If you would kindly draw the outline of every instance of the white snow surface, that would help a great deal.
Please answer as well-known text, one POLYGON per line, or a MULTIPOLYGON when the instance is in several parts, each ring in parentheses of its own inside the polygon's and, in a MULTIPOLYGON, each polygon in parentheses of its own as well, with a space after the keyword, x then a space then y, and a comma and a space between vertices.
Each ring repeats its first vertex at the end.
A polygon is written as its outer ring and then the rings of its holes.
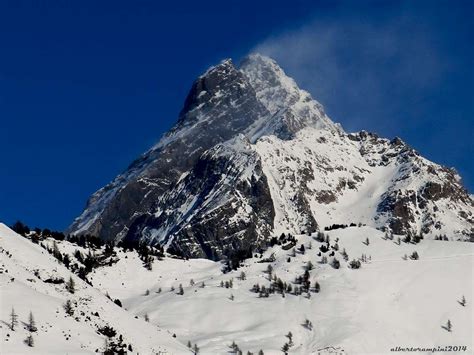
MULTIPOLYGON (((185 347, 174 340, 168 331, 146 322, 142 319, 135 319, 133 315, 118 306, 106 297, 104 293, 86 283, 73 274, 44 249, 19 235, 0 222, 0 354, 93 354, 104 351, 105 337, 97 332, 98 327, 109 325, 122 335, 125 343, 132 344, 135 353, 148 354, 185 353, 185 347), (34 315, 38 331, 33 333, 34 347, 28 347, 24 342, 28 334, 26 325, 30 310, 34 315), (53 277, 62 277, 67 281, 71 275, 76 284, 76 291, 73 295, 67 291, 64 284, 45 283, 44 280, 53 277), (18 327, 12 332, 8 326, 9 316, 13 306, 18 317, 18 327), (75 311, 73 317, 66 315, 63 306, 67 299, 72 301, 75 311), (36 269, 41 279, 34 275, 36 269), (98 311, 99 317, 92 315, 98 311)), ((73 251, 71 243, 60 242, 61 249, 65 248, 73 251)))
MULTIPOLYGON (((145 269, 136 252, 117 251, 119 261, 111 266, 98 267, 89 276, 94 288, 75 277, 77 292, 72 296, 60 285, 45 284, 33 275, 33 270, 38 269, 43 280, 49 275, 68 277, 72 274, 39 246, 0 225, 1 269, 0 348, 4 354, 88 354, 104 347, 104 337, 96 333, 96 324, 110 324, 141 354, 171 353, 189 354, 186 343, 198 344, 202 354, 232 354, 229 346, 234 341, 245 354, 248 350, 255 354, 261 349, 267 354, 280 354, 288 332, 292 331, 294 344, 290 349, 289 354, 390 354, 393 346, 428 348, 451 345, 467 346, 466 354, 473 352, 473 278, 474 244, 466 242, 425 240, 416 245, 384 239, 384 234, 370 227, 352 227, 328 232, 332 247, 338 237, 339 251, 334 255, 341 263, 340 270, 320 262, 319 247, 323 244, 306 235, 298 235, 295 255, 279 246, 270 247, 264 254, 247 260, 238 270, 223 274, 221 263, 200 259, 182 260, 169 257, 154 261, 152 271, 145 269), (295 287, 294 278, 303 274, 309 260, 315 267, 310 272, 311 285, 317 280, 322 288, 319 293, 310 292, 312 296, 274 293, 268 298, 261 298, 250 290, 254 284, 269 286, 267 267, 272 264, 274 275, 295 287), (30 348, 22 342, 28 334, 22 323, 14 333, 6 325, 12 305, 23 323, 30 310, 34 313, 39 330, 34 335, 35 347, 30 348), (345 248, 351 261, 365 254, 371 259, 356 270, 348 268, 340 253, 345 248), (79 320, 66 316, 62 306, 67 298, 78 302, 75 314, 79 320), (418 251, 420 260, 404 260, 403 255, 418 251), (118 307, 105 296, 107 292, 112 299, 120 299, 124 308, 118 307), (220 287, 220 283, 233 279, 233 288, 220 287), (313 324, 311 331, 301 325, 308 318, 313 324), (269 263, 258 263, 273 254, 276 260, 269 263), (444 327, 449 319, 453 325, 450 333, 444 327), (176 294, 180 283, 185 291, 183 295, 176 294), (307 246, 304 255, 298 251, 301 244, 307 246), (465 306, 459 305, 463 295, 467 301, 465 306), (245 280, 239 279, 242 271, 247 275, 245 280), (149 315, 150 323, 143 321, 145 314, 149 315), (93 321, 86 321, 81 311, 93 321), (101 317, 91 316, 97 310, 101 317), (367 237, 370 245, 363 244, 367 237)), ((66 241, 56 242, 61 252, 72 255, 76 249, 85 250, 66 241)))
POLYGON ((368 227, 329 231, 331 241, 339 237, 339 247, 346 249, 350 259, 361 257, 363 253, 371 256, 371 261, 357 270, 349 269, 337 251, 336 256, 341 262, 341 268, 337 270, 326 264, 319 264, 320 258, 317 254, 320 243, 305 235, 298 236, 298 245, 306 244, 306 254, 298 253, 287 262, 292 252, 277 246, 265 252, 264 258, 275 252, 276 260, 271 263, 275 274, 290 284, 295 277, 303 274, 306 263, 310 261, 316 266, 311 272, 311 283, 317 280, 321 286, 320 293, 311 293, 311 297, 273 294, 268 298, 260 298, 249 290, 257 283, 268 286, 267 263, 258 263, 260 258, 249 259, 241 269, 225 274, 221 272, 222 264, 203 259, 179 260, 167 258, 155 262, 152 271, 146 270, 136 255, 120 255, 120 261, 113 266, 97 269, 91 277, 93 284, 104 292, 108 291, 112 297, 121 299, 126 309, 142 318, 147 313, 154 324, 177 334, 177 341, 197 343, 204 354, 230 354, 229 346, 234 340, 243 352, 251 351, 256 354, 261 348, 267 354, 280 354, 288 332, 292 331, 294 344, 290 350, 290 354, 327 354, 332 347, 346 354, 389 354, 392 347, 427 347, 462 344, 472 352, 473 340, 472 310, 474 245, 470 243, 426 240, 417 245, 403 243, 399 246, 393 241, 383 239, 383 233, 368 227), (409 255, 416 250, 420 256, 419 260, 403 260, 404 253, 409 255), (219 283, 233 279, 233 288, 222 288, 219 283), (307 317, 313 324, 313 331, 301 326, 307 317), (454 330, 448 333, 443 327, 449 318, 454 330), (464 294, 469 303, 463 308, 458 302, 464 294), (179 284, 183 285, 184 295, 177 295, 179 284), (241 271, 246 272, 246 280, 239 280, 241 271), (367 236, 370 241, 369 247, 362 243, 367 236), (312 249, 308 250, 308 244, 312 242, 312 249), (203 281, 206 287, 199 287, 203 281))

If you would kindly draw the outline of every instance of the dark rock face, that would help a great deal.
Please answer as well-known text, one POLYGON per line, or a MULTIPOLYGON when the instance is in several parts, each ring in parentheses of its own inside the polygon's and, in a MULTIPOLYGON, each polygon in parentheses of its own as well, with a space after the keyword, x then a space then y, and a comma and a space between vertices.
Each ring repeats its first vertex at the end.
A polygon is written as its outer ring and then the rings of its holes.
POLYGON ((158 208, 166 201, 166 193, 174 187, 182 174, 192 168, 203 152, 221 142, 228 140, 245 129, 258 119, 269 113, 257 99, 254 90, 240 71, 235 68, 229 59, 209 70, 193 84, 177 123, 157 145, 132 164, 127 171, 118 177, 110 184, 92 196, 82 216, 75 221, 69 230, 74 233, 91 233, 107 240, 121 239, 129 234, 129 228, 136 232, 138 220, 143 221, 149 212, 158 208))
MULTIPOLYGON (((189 173, 170 193, 165 195, 161 204, 167 207, 154 214, 144 214, 132 224, 125 238, 130 241, 153 235, 166 236, 160 240, 150 238, 152 243, 170 244, 174 250, 179 250, 182 254, 193 257, 204 257, 218 260, 232 250, 246 250, 255 248, 262 244, 269 235, 273 227, 274 210, 265 175, 263 174, 259 158, 251 151, 242 151, 230 144, 217 146, 201 156, 189 173), (244 176, 244 171, 251 171, 251 176, 244 176)), ((240 136, 235 144, 247 144, 240 136)))
POLYGON ((414 214, 411 207, 416 204, 416 196, 414 191, 407 191, 405 194, 401 191, 396 191, 393 193, 385 195, 378 207, 378 212, 392 214, 388 221, 389 228, 393 231, 393 233, 401 235, 408 234, 412 235, 411 224, 415 222, 414 214))
MULTIPOLYGON (((195 215, 182 229, 178 231, 171 247, 188 255, 209 258, 215 260, 238 250, 253 250, 263 245, 273 228, 274 210, 266 179, 261 170, 258 163, 255 166, 255 172, 250 181, 236 181, 235 185, 228 185, 223 188, 216 186, 219 180, 217 176, 221 174, 227 162, 217 161, 203 161, 204 168, 212 171, 211 176, 217 177, 204 189, 211 192, 221 188, 220 194, 224 194, 225 201, 222 205, 208 213, 200 213, 195 215), (235 216, 239 214, 239 209, 243 208, 243 203, 247 204, 248 208, 252 211, 247 218, 237 219, 233 222, 229 221, 235 216), (238 196, 246 196, 246 202, 241 201, 238 196), (194 248, 197 244, 201 248, 194 248)), ((207 177, 208 173, 201 177, 208 184, 207 177)), ((191 175, 190 179, 199 178, 191 175)))

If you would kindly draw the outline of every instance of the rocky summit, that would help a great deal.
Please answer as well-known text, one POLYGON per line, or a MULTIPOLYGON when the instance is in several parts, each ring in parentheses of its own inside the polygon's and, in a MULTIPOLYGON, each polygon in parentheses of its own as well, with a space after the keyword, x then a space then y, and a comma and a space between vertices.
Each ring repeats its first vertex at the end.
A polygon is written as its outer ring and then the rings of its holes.
POLYGON ((284 232, 307 233, 341 224, 364 224, 407 238, 437 238, 442 235, 454 240, 474 241, 474 202, 455 171, 427 160, 399 138, 389 140, 367 132, 347 133, 326 115, 322 106, 285 74, 275 61, 255 53, 246 57, 238 67, 229 58, 209 69, 194 82, 175 125, 158 143, 132 163, 123 173, 90 197, 84 211, 67 230, 74 235, 91 234, 110 241, 139 241, 154 245, 159 244, 189 257, 203 257, 216 260, 233 253, 249 253, 284 232))

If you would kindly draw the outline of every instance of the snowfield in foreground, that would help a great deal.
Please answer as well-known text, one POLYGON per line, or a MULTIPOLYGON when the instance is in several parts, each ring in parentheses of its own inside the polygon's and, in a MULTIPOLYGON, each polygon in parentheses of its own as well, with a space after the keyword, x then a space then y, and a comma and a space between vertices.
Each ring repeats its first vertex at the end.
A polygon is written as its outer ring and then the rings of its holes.
MULTIPOLYGON (((288 342, 290 354, 388 354, 393 347, 408 347, 467 346, 467 353, 473 353, 473 278, 474 244, 465 242, 425 240, 415 245, 384 238, 384 233, 368 227, 354 227, 327 232, 332 248, 338 239, 338 249, 325 252, 329 263, 321 264, 320 247, 327 245, 305 235, 297 236, 296 251, 276 245, 256 257, 246 260, 242 268, 222 274, 223 264, 201 259, 183 260, 167 257, 153 262, 153 270, 146 270, 136 252, 117 251, 118 262, 110 266, 99 267, 87 276, 94 288, 74 276, 78 291, 71 296, 62 285, 45 284, 33 275, 33 269, 39 269, 43 281, 48 273, 68 278, 71 273, 39 246, 16 234, 2 225, 0 230, 1 264, 1 353, 75 353, 80 354, 103 350, 105 336, 97 333, 95 324, 111 324, 123 337, 125 342, 133 344, 133 353, 150 354, 159 352, 182 354, 191 353, 186 344, 198 345, 201 354, 230 354, 233 341, 243 352, 279 354, 288 342), (27 335, 22 323, 15 332, 9 330, 7 324, 12 305, 24 322, 31 310, 35 316, 39 330, 34 336, 36 347, 30 348, 22 342, 27 335), (293 289, 282 294, 275 292, 264 298, 251 290, 256 285, 270 287, 269 264, 272 279, 280 279, 293 289), (294 295, 294 289, 301 287, 294 279, 305 274, 309 261, 313 265, 309 272, 310 292, 294 295), (78 301, 76 312, 78 320, 65 315, 62 305, 68 298, 78 301), (367 256, 359 269, 351 269, 341 254, 345 248, 349 261, 367 256), (331 251, 341 263, 338 270, 332 266, 331 251), (106 295, 121 301, 123 309, 112 303, 106 295), (415 250, 420 258, 414 261, 409 257, 415 250), (449 319, 452 325, 450 332, 445 328, 449 319), (314 291, 316 280, 320 286, 319 292, 314 291), (467 302, 463 307, 460 302, 464 295, 467 302), (292 335, 291 344, 287 336, 290 331, 292 335), (91 316, 98 310, 100 317, 91 316), (302 243, 306 252, 299 251, 302 243), (261 262, 265 259, 275 260, 271 262, 261 262), (240 279, 243 271, 246 279, 240 279)), ((57 242, 59 249, 72 257, 77 246, 68 242, 57 242)))
POLYGON ((257 352, 261 348, 267 353, 281 353, 281 348, 287 340, 285 334, 292 331, 294 346, 290 349, 290 353, 309 354, 328 347, 343 349, 347 354, 378 354, 389 353, 391 347, 453 345, 467 345, 472 352, 472 307, 470 303, 463 307, 457 302, 464 296, 472 301, 474 247, 471 243, 435 241, 428 240, 416 245, 383 240, 384 234, 368 227, 332 231, 328 233, 332 240, 339 237, 339 250, 345 248, 351 260, 365 254, 372 256, 370 261, 357 270, 349 269, 337 251, 336 256, 342 262, 339 270, 328 264, 318 264, 321 258, 317 256, 321 244, 307 236, 299 236, 297 246, 306 245, 305 255, 296 252, 296 257, 276 246, 265 253, 264 258, 275 252, 276 262, 258 264, 259 258, 249 259, 244 268, 222 275, 219 265, 206 260, 155 262, 153 271, 146 271, 135 258, 123 259, 114 267, 98 269, 92 278, 94 285, 114 297, 119 297, 129 311, 142 316, 147 313, 152 322, 177 334, 180 341, 198 343, 204 353, 226 353, 234 340, 243 351, 257 352), (274 274, 290 284, 297 276, 303 274, 308 261, 312 261, 314 268, 311 272, 311 285, 318 281, 321 288, 319 293, 310 293, 312 297, 272 294, 267 299, 249 291, 254 284, 269 286, 267 267, 272 264, 274 274), (420 260, 402 260, 404 255, 417 250, 420 260), (220 282, 233 279, 233 289, 220 288, 220 282), (184 286, 184 296, 169 290, 172 285, 177 290, 180 283, 184 286), (443 328, 449 318, 454 327, 451 333, 443 328), (302 326, 307 318, 314 324, 312 331, 302 326), (246 280, 239 280, 240 271, 245 271, 246 280), (370 245, 362 244, 368 236, 370 245), (203 280, 206 287, 198 287, 203 280), (196 283, 190 287, 191 278, 196 283), (162 293, 155 293, 161 287, 162 293), (145 296, 147 288, 151 293, 145 296), (308 250, 309 242, 313 248, 308 250))
POLYGON ((92 354, 104 351, 106 337, 98 332, 99 327, 108 325, 116 330, 117 336, 121 334, 125 344, 132 344, 133 353, 147 354, 166 353, 185 353, 187 348, 176 342, 166 330, 160 329, 140 319, 136 319, 129 313, 117 306, 102 293, 77 277, 39 246, 20 236, 4 225, 0 223, 0 354, 92 354), (29 334, 26 327, 30 310, 33 313, 38 330, 33 335, 34 347, 29 347, 23 342, 29 334), (67 281, 71 275, 76 285, 74 295, 67 291, 64 284, 45 283, 46 279, 63 278, 67 281), (14 332, 9 329, 12 306, 18 316, 18 325, 14 332), (68 299, 73 303, 74 315, 70 316, 65 313, 64 305, 68 299))

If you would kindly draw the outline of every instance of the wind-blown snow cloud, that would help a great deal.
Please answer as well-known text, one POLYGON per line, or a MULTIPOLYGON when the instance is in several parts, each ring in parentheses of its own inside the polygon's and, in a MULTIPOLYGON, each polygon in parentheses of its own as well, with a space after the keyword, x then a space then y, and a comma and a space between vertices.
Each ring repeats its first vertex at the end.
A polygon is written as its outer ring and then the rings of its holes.
MULTIPOLYGON (((355 19, 335 20, 315 20, 301 27, 268 38, 257 46, 254 50, 273 58, 304 88, 311 92, 314 98, 321 102, 335 121, 340 121, 347 130, 371 129, 385 133, 397 132, 394 125, 399 125, 395 118, 404 115, 400 110, 400 99, 435 87, 445 67, 439 60, 439 51, 432 33, 416 22, 416 17, 401 16, 394 20, 376 23, 364 23, 355 19)), ((401 110, 415 110, 407 107, 401 110)))

